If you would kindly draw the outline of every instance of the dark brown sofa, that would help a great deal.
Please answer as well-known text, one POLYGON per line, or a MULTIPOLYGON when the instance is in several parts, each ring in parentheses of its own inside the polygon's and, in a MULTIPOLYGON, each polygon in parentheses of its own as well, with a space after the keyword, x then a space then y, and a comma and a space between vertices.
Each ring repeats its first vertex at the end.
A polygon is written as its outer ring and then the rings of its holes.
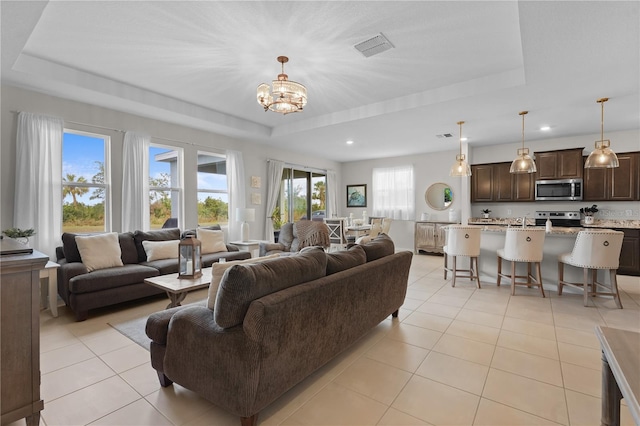
POLYGON ((261 410, 345 349, 390 315, 396 317, 405 297, 412 253, 407 251, 394 253, 393 242, 384 235, 365 244, 340 253, 327 253, 317 248, 303 249, 300 253, 255 264, 235 265, 227 270, 219 285, 213 310, 205 306, 184 306, 152 314, 147 321, 146 333, 152 340, 150 347, 152 365, 157 371, 162 386, 168 386, 175 382, 195 392, 219 406, 240 417, 243 425, 254 425, 261 410))
MULTIPOLYGON (((144 283, 144 279, 178 272, 178 259, 166 259, 147 262, 147 256, 142 244, 144 240, 157 241, 176 240, 181 237, 181 231, 177 228, 146 232, 140 231, 122 233, 118 235, 123 266, 97 270, 89 272, 83 263, 75 240, 76 234, 66 233, 62 235, 63 246, 56 248, 57 261, 60 265, 58 272, 58 293, 69 308, 74 312, 77 321, 87 320, 89 310, 112 305, 153 295, 163 293, 161 289, 144 283)), ((240 252, 236 246, 227 245, 227 251, 202 255, 203 267, 209 267, 220 259, 239 260, 251 258, 251 254, 247 252, 240 252)), ((191 234, 192 230, 184 233, 191 234)))

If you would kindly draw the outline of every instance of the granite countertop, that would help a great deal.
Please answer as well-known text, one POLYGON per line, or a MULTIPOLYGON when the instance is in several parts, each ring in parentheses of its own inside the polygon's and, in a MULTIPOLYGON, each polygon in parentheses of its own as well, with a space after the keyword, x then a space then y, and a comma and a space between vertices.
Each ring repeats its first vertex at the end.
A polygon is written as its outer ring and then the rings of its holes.
MULTIPOLYGON (((550 233, 546 235, 569 236, 575 236, 580 231, 584 229, 580 227, 553 227, 550 233)), ((508 228, 507 226, 495 225, 486 225, 481 227, 483 231, 499 233, 505 233, 508 228)), ((545 226, 528 226, 524 229, 545 229, 545 226)), ((517 227, 518 228, 522 227, 519 224, 517 227)))
MULTIPOLYGON (((596 219, 594 224, 588 225, 582 224, 582 227, 573 228, 580 230, 584 228, 600 228, 613 229, 617 228, 634 229, 640 229, 640 220, 625 220, 603 219, 596 219)), ((500 227, 511 226, 521 226, 521 223, 517 222, 518 219, 514 218, 471 218, 467 221, 469 225, 483 225, 500 227)), ((527 226, 535 226, 535 218, 527 218, 526 221, 527 226)), ((557 228, 565 229, 566 228, 558 227, 557 228)))

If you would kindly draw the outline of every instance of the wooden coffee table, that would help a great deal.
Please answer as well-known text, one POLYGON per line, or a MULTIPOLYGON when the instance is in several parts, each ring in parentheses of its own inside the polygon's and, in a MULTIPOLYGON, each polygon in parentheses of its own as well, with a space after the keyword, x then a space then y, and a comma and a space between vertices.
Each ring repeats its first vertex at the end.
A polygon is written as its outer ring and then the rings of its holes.
POLYGON ((202 271, 202 275, 200 278, 194 279, 179 278, 177 273, 153 277, 145 279, 144 282, 148 284, 165 290, 171 302, 167 305, 167 309, 178 306, 181 306, 181 303, 185 298, 188 292, 198 289, 208 287, 210 284, 212 276, 212 268, 204 268, 202 271))

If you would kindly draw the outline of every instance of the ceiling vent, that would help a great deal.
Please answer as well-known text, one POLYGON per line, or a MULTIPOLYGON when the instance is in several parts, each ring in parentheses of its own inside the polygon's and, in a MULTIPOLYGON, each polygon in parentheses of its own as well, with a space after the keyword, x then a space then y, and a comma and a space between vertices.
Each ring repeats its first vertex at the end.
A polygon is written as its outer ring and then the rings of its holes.
POLYGON ((368 57, 381 53, 394 47, 388 39, 381 33, 369 39, 359 43, 354 46, 357 50, 363 54, 363 56, 368 57))
POLYGON ((443 134, 439 134, 435 136, 438 138, 449 138, 453 137, 453 135, 449 133, 445 133, 443 134))

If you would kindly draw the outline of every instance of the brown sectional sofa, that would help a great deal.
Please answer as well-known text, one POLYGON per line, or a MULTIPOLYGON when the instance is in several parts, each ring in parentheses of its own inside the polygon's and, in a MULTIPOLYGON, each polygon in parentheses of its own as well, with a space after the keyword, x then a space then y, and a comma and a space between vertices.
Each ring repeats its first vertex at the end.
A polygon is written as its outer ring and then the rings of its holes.
POLYGON ((339 253, 326 253, 320 248, 304 248, 300 253, 255 264, 234 265, 225 272, 218 288, 213 309, 203 306, 184 306, 152 314, 147 321, 146 333, 153 340, 150 346, 152 367, 157 370, 161 386, 168 386, 175 382, 240 417, 242 425, 255 425, 260 411, 349 346, 390 315, 396 317, 405 297, 412 253, 408 251, 395 253, 393 242, 384 234, 368 243, 339 253))
MULTIPOLYGON (((177 254, 175 259, 165 259, 146 262, 147 256, 142 244, 144 240, 157 241, 176 240, 181 237, 181 231, 177 228, 146 232, 140 231, 120 233, 118 237, 124 266, 96 270, 89 273, 83 263, 75 240, 76 234, 66 233, 62 235, 63 246, 56 248, 57 261, 60 265, 58 272, 58 293, 70 309, 74 312, 77 321, 87 320, 89 310, 112 305, 153 295, 163 293, 163 290, 144 283, 144 279, 178 272, 177 254)), ((240 252, 236 246, 227 245, 227 251, 202 255, 203 267, 209 267, 220 259, 239 260, 250 258, 251 254, 247 252, 240 252)), ((193 234, 193 231, 185 231, 185 235, 193 234)))

